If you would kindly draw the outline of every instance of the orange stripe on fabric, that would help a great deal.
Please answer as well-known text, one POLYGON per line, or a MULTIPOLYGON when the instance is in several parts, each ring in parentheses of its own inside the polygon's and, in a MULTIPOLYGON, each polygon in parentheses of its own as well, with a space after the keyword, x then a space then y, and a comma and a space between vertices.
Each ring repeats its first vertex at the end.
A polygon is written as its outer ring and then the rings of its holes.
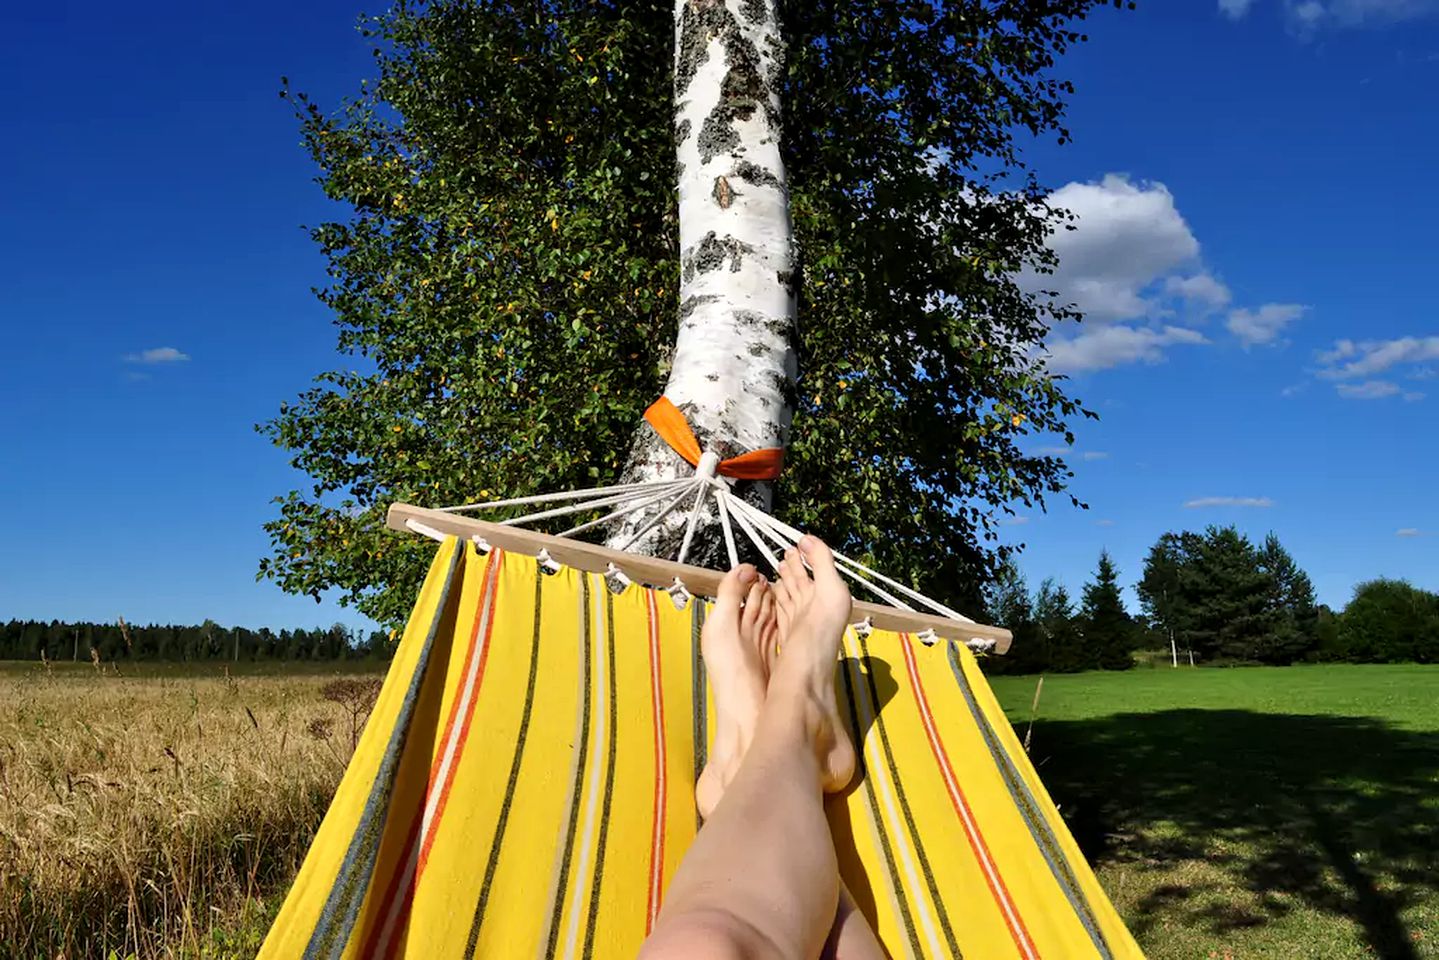
MULTIPOLYGON (((644 418, 656 432, 678 454, 693 466, 698 466, 701 456, 701 449, 697 439, 683 414, 667 397, 662 396, 645 411, 644 418)), ((785 451, 781 448, 765 448, 722 460, 716 468, 720 475, 735 479, 752 480, 773 480, 779 477, 783 464, 785 451)))
MULTIPOLYGON (((407 866, 410 859, 410 853, 418 839, 421 829, 423 804, 413 818, 407 830, 406 838, 402 848, 404 852, 399 868, 392 873, 384 896, 376 905, 376 910, 383 910, 398 897, 400 884, 408 871, 407 866)), ((382 922, 372 927, 359 954, 361 960, 369 960, 375 956, 382 935, 387 936, 389 924, 382 922)))
POLYGON ((455 696, 439 743, 440 748, 432 764, 425 802, 420 808, 410 829, 404 866, 392 879, 381 907, 390 905, 388 920, 372 932, 370 941, 361 953, 362 957, 391 957, 398 943, 396 935, 405 926, 413 893, 423 871, 448 799, 450 789, 465 745, 488 658, 491 628, 494 622, 495 592, 503 551, 495 547, 488 556, 471 636, 460 677, 463 685, 474 668, 475 677, 468 696, 455 696), (433 814, 425 830, 424 814, 434 803, 433 814), (479 664, 474 663, 478 650, 479 664))
POLYGON ((666 800, 667 796, 664 709, 661 681, 662 675, 658 616, 654 591, 646 591, 646 602, 648 623, 654 730, 655 786, 653 801, 651 859, 648 892, 648 905, 645 932, 647 937, 652 930, 659 910, 663 880, 666 800))
POLYGON ((961 788, 943 744, 938 735, 933 716, 917 668, 909 634, 901 633, 899 637, 908 675, 930 747, 941 772, 948 793, 972 849, 980 863, 990 890, 999 905, 1007 926, 1021 954, 1029 960, 1038 960, 1039 955, 996 865, 961 788))
MULTIPOLYGON (((416 874, 416 884, 424 870, 449 798, 461 757, 467 743, 489 658, 496 606, 494 595, 496 589, 500 564, 499 557, 492 557, 484 590, 490 602, 485 614, 483 628, 484 637, 479 652, 480 659, 470 695, 464 711, 454 755, 446 772, 429 830, 422 843, 416 874)), ((446 740, 455 719, 453 714, 447 723, 446 740)), ((501 548, 493 548, 492 554, 502 554, 501 548)), ((475 655, 473 645, 469 656, 475 655)))

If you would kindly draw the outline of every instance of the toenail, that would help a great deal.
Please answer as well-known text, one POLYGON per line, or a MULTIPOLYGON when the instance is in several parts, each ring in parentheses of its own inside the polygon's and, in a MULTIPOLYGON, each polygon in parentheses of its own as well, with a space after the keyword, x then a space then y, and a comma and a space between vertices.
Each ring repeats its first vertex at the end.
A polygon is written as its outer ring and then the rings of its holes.
POLYGON ((741 583, 749 583, 753 581, 757 574, 755 568, 748 565, 744 565, 739 569, 738 578, 741 583))

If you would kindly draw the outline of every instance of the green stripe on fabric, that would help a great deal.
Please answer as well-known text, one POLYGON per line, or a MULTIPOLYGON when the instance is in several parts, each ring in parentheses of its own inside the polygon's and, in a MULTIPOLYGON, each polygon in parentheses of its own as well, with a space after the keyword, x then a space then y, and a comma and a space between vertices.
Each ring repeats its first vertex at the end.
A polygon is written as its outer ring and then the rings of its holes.
POLYGON ((851 671, 859 669, 858 661, 847 656, 842 662, 840 671, 844 684, 851 725, 851 734, 856 744, 857 760, 856 775, 860 777, 865 790, 872 827, 877 836, 888 874, 894 900, 897 904, 910 945, 912 957, 924 957, 924 952, 920 944, 918 933, 899 873, 890 839, 882 825, 875 822, 878 800, 872 780, 868 774, 863 748, 862 727, 851 671))
POLYGON ((592 703, 591 684, 591 623, 590 574, 580 574, 581 636, 580 664, 583 692, 580 710, 581 722, 577 745, 578 755, 569 801, 569 813, 562 855, 554 885, 546 942, 546 957, 554 957, 558 939, 560 922, 565 902, 580 810, 580 801, 588 755, 588 746, 592 703))
MULTIPOLYGON (((907 830, 911 836, 926 886, 935 905, 946 944, 954 958, 960 960, 962 954, 952 927, 928 857, 894 757, 873 676, 873 670, 866 670, 866 682, 874 717, 874 725, 879 735, 882 754, 885 760, 907 830)), ((866 636, 856 631, 863 660, 872 660, 866 636)))
POLYGON ((454 546, 434 613, 385 751, 355 832, 315 928, 303 954, 305 960, 339 956, 349 941, 365 895, 369 888, 404 746, 440 626, 447 613, 451 591, 462 563, 469 555, 468 543, 454 546))
POLYGON ((951 670, 962 695, 1011 796, 1057 883, 1065 895, 1103 960, 1112 960, 1113 954, 1103 935, 1102 929, 1054 832, 1040 810, 1039 804, 975 698, 955 644, 951 642, 946 649, 951 670))
POLYGON ((536 563, 536 574, 534 600, 534 616, 526 692, 506 789, 491 844, 482 884, 469 931, 464 954, 465 960, 472 960, 493 884, 517 786, 525 746, 533 709, 534 696, 537 682, 542 620, 542 600, 545 576, 542 566, 536 563))
MULTIPOLYGON (((696 781, 707 761, 707 681, 704 662, 701 653, 701 638, 707 611, 705 603, 695 596, 690 599, 691 609, 692 710, 693 718, 694 772, 696 781)), ((702 819, 696 810, 696 831, 702 824, 702 819)))
POLYGON ((608 667, 608 754, 605 784, 596 852, 596 860, 588 910, 587 925, 582 956, 584 960, 592 960, 594 949, 594 938, 603 881, 606 849, 616 774, 617 734, 618 715, 613 592, 606 588, 606 660, 608 667))

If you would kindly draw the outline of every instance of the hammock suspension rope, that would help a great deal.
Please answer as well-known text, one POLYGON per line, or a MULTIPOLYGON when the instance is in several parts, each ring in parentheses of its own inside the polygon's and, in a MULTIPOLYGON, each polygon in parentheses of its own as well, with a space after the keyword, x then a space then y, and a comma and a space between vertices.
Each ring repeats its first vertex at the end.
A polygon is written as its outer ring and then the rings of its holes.
MULTIPOLYGON (((695 474, 683 478, 625 483, 436 508, 443 513, 461 514, 515 507, 541 508, 499 521, 501 525, 523 527, 545 520, 603 510, 603 516, 574 525, 556 534, 567 539, 602 526, 650 515, 615 548, 623 552, 631 549, 677 510, 687 510, 683 536, 673 559, 685 564, 707 505, 713 504, 731 567, 739 563, 736 527, 777 574, 783 553, 796 546, 803 533, 735 494, 731 487, 739 479, 761 480, 777 478, 782 460, 782 451, 764 450, 724 460, 712 450, 701 450, 681 413, 664 397, 646 412, 646 419, 680 456, 695 466, 695 474)), ((913 612, 917 607, 963 624, 974 620, 846 555, 835 552, 837 570, 857 586, 892 607, 913 612)), ((418 520, 408 519, 405 526, 414 531, 441 541, 446 534, 418 520)), ((623 586, 630 579, 611 564, 609 575, 623 586)), ((686 587, 677 576, 669 589, 690 596, 686 587)), ((546 554, 540 557, 547 567, 558 564, 546 554)), ((970 643, 982 647, 987 643, 979 639, 970 643)))

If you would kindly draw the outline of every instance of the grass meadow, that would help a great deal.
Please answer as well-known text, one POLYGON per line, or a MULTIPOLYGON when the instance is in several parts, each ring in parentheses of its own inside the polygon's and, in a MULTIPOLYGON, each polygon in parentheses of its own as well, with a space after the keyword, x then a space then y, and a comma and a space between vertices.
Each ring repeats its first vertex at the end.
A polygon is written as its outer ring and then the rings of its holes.
MULTIPOLYGON (((1127 673, 1046 677, 1030 737, 1030 755, 1104 885, 1140 942, 1152 958, 1439 958, 1439 665, 1324 665, 1277 668, 1138 670, 1127 673)), ((1000 677, 992 683, 1022 738, 1029 729, 1036 678, 1000 677)))
POLYGON ((223 665, 141 665, 98 671, 89 664, 0 664, 0 958, 19 960, 127 957, 253 957, 278 902, 301 860, 351 752, 352 713, 345 705, 326 700, 321 691, 335 678, 330 663, 323 672, 275 664, 227 677, 223 665))
MULTIPOLYGON (((1317 666, 1284 668, 1156 670, 1047 677, 1032 716, 1036 678, 1000 677, 993 684, 1083 848, 1142 945, 1153 958, 1439 958, 1439 666, 1317 666)), ((224 675, 223 665, 143 667, 100 672, 88 665, 0 664, 0 958, 252 957, 325 809, 350 750, 356 719, 350 707, 325 698, 336 666, 305 670, 281 664, 224 675)))

